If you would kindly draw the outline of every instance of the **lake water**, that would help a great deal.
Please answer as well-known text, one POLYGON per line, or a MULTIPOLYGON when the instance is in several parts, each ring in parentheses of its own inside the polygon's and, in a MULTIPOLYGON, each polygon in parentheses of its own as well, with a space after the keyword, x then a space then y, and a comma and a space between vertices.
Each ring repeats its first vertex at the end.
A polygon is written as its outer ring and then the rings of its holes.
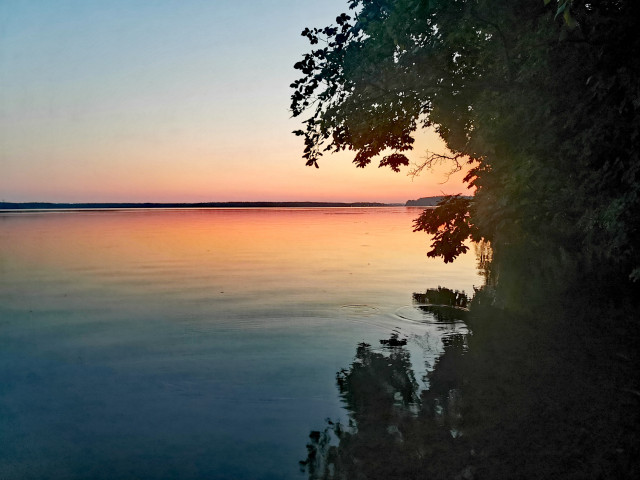
POLYGON ((377 346, 394 332, 406 339, 417 381, 425 388, 423 375, 440 355, 445 335, 466 329, 462 323, 437 323, 412 303, 412 293, 441 285, 469 292, 481 283, 473 250, 450 265, 425 257, 430 238, 411 229, 419 208, 221 209, 29 212, 0 214, 0 479, 305 479, 298 462, 306 458, 309 431, 322 429, 326 418, 345 421, 349 415, 336 387, 336 372, 352 363, 359 342, 377 346))

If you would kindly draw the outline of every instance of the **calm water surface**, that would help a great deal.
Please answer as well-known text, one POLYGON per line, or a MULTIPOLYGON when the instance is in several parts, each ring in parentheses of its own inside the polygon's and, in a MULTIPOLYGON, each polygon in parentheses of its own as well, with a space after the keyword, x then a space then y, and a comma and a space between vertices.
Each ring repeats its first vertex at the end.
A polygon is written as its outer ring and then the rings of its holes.
POLYGON ((0 213, 0 479, 122 479, 276 479, 305 478, 297 462, 307 457, 306 444, 310 430, 323 428, 325 418, 345 421, 349 415, 336 389, 336 372, 352 363, 359 341, 375 345, 395 332, 407 340, 416 376, 425 389, 423 375, 442 351, 442 335, 464 330, 464 324, 439 324, 412 304, 412 293, 441 285, 469 292, 480 283, 473 250, 449 266, 426 257, 428 237, 412 232, 411 223, 420 210, 405 207, 348 209, 231 209, 18 213, 0 213))

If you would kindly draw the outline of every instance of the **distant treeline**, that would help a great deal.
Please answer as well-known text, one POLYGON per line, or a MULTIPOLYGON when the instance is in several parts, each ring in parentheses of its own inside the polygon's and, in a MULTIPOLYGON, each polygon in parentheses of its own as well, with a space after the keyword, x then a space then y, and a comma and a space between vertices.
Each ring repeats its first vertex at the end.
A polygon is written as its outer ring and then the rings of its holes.
MULTIPOLYGON (((445 197, 441 196, 434 196, 432 197, 423 197, 416 200, 408 200, 405 205, 408 206, 435 206, 445 197)), ((470 197, 462 197, 465 198, 472 198, 470 197)))
POLYGON ((0 202, 0 210, 31 210, 54 209, 121 209, 140 208, 144 209, 155 208, 262 208, 329 207, 379 207, 390 206, 391 204, 368 202, 342 203, 334 202, 214 202, 192 203, 64 203, 30 202, 17 203, 11 202, 0 202))

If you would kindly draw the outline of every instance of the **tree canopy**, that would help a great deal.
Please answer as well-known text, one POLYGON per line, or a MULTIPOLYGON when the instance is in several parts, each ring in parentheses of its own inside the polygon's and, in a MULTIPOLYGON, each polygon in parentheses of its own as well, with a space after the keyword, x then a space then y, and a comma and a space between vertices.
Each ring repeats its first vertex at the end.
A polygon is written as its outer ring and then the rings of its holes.
MULTIPOLYGON (((465 250, 461 246, 467 235, 491 241, 497 261, 515 261, 541 278, 555 279, 567 272, 586 274, 606 270, 632 280, 640 277, 639 183, 640 99, 640 3, 632 0, 348 0, 349 13, 338 15, 335 25, 303 30, 312 48, 295 66, 303 75, 294 82, 291 108, 294 116, 306 115, 303 129, 294 132, 304 138, 306 164, 317 166, 324 151, 354 150, 354 164, 363 168, 374 160, 396 171, 410 163, 405 153, 413 147, 415 132, 421 128, 434 127, 451 152, 452 169, 467 168, 465 182, 476 191, 472 202, 448 202, 440 213, 418 219, 415 227, 437 235, 432 253, 450 261, 465 250), (441 234, 455 218, 459 219, 454 237, 441 234), (537 261, 543 254, 548 261, 537 261)), ((425 166, 442 158, 430 156, 425 166)))

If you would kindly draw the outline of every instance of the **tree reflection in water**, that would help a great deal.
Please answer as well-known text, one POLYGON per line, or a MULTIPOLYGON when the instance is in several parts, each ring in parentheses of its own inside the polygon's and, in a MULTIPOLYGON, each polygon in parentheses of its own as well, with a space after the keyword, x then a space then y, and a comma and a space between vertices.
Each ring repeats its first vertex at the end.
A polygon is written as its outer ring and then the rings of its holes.
POLYGON ((364 343, 358 344, 355 358, 349 369, 342 369, 336 376, 339 392, 349 413, 348 425, 328 421, 324 431, 311 431, 307 460, 300 462, 310 479, 406 479, 447 476, 452 470, 463 473, 469 456, 461 430, 459 363, 466 350, 464 334, 455 333, 443 337, 444 352, 427 376, 428 390, 420 392, 412 367, 406 343, 398 339, 397 335, 381 341, 381 348, 364 343))
MULTIPOLYGON (((451 479, 458 480, 518 478, 616 479, 621 478, 640 478, 638 428, 640 421, 638 372, 638 301, 616 304, 609 288, 601 288, 601 292, 590 289, 571 298, 525 314, 495 307, 491 287, 476 291, 470 311, 463 307, 456 292, 440 288, 414 295, 414 306, 401 309, 403 319, 435 323, 443 336, 444 352, 426 371, 427 391, 419 391, 405 341, 395 336, 381 342, 382 346, 358 345, 353 364, 337 374, 338 387, 350 417, 347 425, 329 422, 324 430, 311 433, 307 459, 301 462, 310 479, 451 479), (469 324, 475 333, 471 336, 463 335, 469 324)), ((412 338, 411 344, 425 344, 421 338, 412 338)))

